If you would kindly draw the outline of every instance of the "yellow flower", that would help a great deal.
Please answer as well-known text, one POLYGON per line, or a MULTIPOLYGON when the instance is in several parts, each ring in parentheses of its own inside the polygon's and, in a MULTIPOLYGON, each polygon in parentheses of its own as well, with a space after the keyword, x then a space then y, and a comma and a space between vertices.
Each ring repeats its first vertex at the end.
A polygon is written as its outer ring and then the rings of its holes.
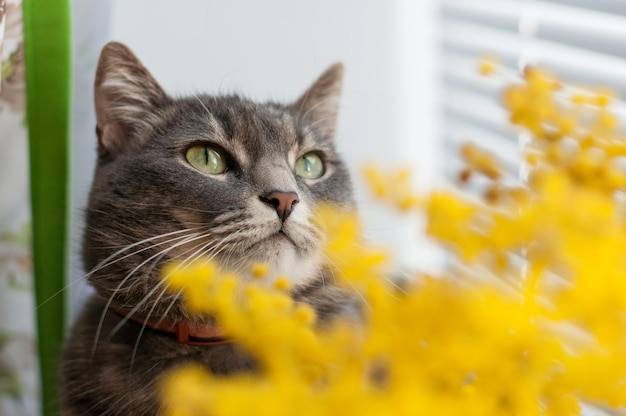
MULTIPOLYGON (((295 303, 288 293, 288 277, 280 278, 269 288, 241 279, 209 262, 198 262, 188 267, 168 266, 162 275, 173 292, 182 291, 191 312, 216 316, 226 332, 236 338, 259 362, 261 371, 228 377, 212 375, 197 367, 183 368, 163 378, 162 397, 168 416, 241 415, 255 414, 312 416, 325 414, 402 415, 428 414, 461 415, 580 415, 582 400, 617 407, 626 405, 626 212, 622 192, 626 184, 626 172, 620 170, 619 157, 626 156, 626 138, 619 134, 617 120, 609 107, 614 97, 607 92, 575 90, 536 68, 528 68, 517 83, 506 88, 502 97, 511 121, 534 136, 524 156, 531 170, 528 182, 512 185, 501 182, 503 172, 494 156, 471 144, 462 148, 467 167, 462 176, 464 182, 472 181, 478 172, 491 181, 482 199, 471 198, 456 190, 439 190, 423 197, 412 191, 408 169, 385 172, 370 166, 364 173, 374 195, 407 213, 423 208, 427 218, 426 233, 448 248, 456 258, 448 273, 438 277, 419 276, 402 283, 387 275, 385 251, 365 244, 355 212, 327 205, 317 206, 315 223, 324 238, 324 254, 337 281, 364 302, 363 322, 357 327, 352 319, 340 320, 322 329, 316 326, 316 313, 310 306, 295 303)), ((494 61, 483 61, 478 71, 486 75, 497 75, 494 61)), ((268 274, 267 265, 255 265, 249 274, 260 277, 268 274)))
POLYGON ((495 180, 499 179, 501 177, 502 169, 496 159, 490 153, 485 151, 470 143, 464 144, 461 149, 461 154, 463 159, 468 165, 468 167, 487 176, 489 178, 495 180))
POLYGON ((479 66, 478 70, 480 74, 484 76, 488 76, 494 74, 498 68, 500 62, 494 57, 483 57, 479 62, 479 66))
POLYGON ((417 194, 412 191, 410 171, 406 168, 400 168, 391 172, 385 172, 372 165, 368 165, 364 170, 364 175, 372 193, 377 198, 391 202, 394 206, 402 211, 408 211, 421 207, 423 202, 421 198, 417 194))
POLYGON ((253 277, 258 278, 262 278, 266 276, 269 272, 270 267, 269 264, 265 263, 256 263, 252 265, 251 269, 251 273, 253 277))

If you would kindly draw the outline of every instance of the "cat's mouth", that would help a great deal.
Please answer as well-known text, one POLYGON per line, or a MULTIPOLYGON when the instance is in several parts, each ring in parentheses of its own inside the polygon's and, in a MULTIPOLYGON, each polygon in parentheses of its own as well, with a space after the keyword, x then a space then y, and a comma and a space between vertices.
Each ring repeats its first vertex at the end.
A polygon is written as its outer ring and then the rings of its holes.
POLYGON ((265 237, 258 240, 254 245, 261 248, 282 249, 292 248, 299 252, 306 252, 308 246, 299 234, 297 229, 290 229, 282 225, 270 231, 265 237))
POLYGON ((306 224, 298 223, 286 223, 270 222, 247 228, 245 234, 239 236, 237 240, 237 251, 243 255, 251 257, 259 256, 263 257, 269 253, 275 253, 272 255, 281 255, 292 251, 296 254, 301 255, 308 255, 318 244, 319 239, 314 232, 314 229, 306 224))
POLYGON ((289 224, 265 223, 258 226, 245 229, 246 235, 237 242, 236 255, 233 250, 229 250, 227 255, 218 257, 224 269, 231 269, 247 275, 251 266, 260 262, 268 264, 270 268, 270 274, 267 279, 268 283, 280 276, 289 276, 289 280, 295 285, 307 281, 312 278, 320 267, 321 261, 319 245, 312 228, 305 224, 295 223, 289 224))
POLYGON ((298 247, 298 246, 292 238, 285 232, 283 228, 280 229, 280 230, 266 238, 266 241, 273 242, 283 242, 283 241, 291 243, 293 246, 298 247))

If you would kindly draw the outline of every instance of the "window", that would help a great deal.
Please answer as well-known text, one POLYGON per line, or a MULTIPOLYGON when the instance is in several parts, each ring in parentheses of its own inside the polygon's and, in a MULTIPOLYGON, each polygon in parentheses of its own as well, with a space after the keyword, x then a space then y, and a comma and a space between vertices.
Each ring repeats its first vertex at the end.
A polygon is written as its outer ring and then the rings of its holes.
MULTIPOLYGON (((450 179, 459 172, 460 162, 457 157, 459 143, 471 140, 493 151, 505 163, 508 177, 518 178, 517 154, 519 137, 517 131, 508 125, 505 113, 499 102, 500 81, 482 78, 476 71, 478 58, 486 54, 495 56, 507 67, 520 69, 529 64, 545 68, 569 83, 581 85, 609 87, 621 97, 626 97, 626 3, 618 0, 554 0, 550 1, 480 0, 441 0, 441 32, 442 51, 441 64, 443 80, 443 134, 446 151, 452 151, 455 157, 454 162, 446 164, 444 174, 450 179)), ((626 121, 626 115, 623 106, 617 105, 616 112, 626 121)))

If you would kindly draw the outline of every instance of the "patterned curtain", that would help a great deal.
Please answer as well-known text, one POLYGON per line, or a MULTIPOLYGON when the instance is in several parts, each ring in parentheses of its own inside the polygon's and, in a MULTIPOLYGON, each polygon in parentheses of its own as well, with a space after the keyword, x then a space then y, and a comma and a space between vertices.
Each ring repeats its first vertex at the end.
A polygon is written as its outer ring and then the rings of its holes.
POLYGON ((31 220, 30 215, 28 134, 26 126, 26 99, 21 0, 0 0, 0 53, 2 63, 0 69, 0 414, 6 416, 39 415, 39 395, 37 353, 33 289, 33 272, 31 250, 31 220))
POLYGON ((70 107, 70 87, 71 81, 69 0, 0 0, 0 316, 0 416, 31 416, 56 414, 58 405, 56 364, 65 327, 65 293, 68 250, 67 237, 68 223, 70 107))

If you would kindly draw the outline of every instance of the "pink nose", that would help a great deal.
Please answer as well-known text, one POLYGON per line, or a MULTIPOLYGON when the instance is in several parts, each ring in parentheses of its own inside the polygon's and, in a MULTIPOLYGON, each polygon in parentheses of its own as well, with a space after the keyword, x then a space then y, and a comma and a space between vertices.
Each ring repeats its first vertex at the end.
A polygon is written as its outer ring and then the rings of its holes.
POLYGON ((297 194, 294 192, 285 192, 275 191, 259 198, 264 202, 272 206, 273 206, 282 222, 284 222, 290 215, 294 205, 298 203, 299 201, 297 194))

